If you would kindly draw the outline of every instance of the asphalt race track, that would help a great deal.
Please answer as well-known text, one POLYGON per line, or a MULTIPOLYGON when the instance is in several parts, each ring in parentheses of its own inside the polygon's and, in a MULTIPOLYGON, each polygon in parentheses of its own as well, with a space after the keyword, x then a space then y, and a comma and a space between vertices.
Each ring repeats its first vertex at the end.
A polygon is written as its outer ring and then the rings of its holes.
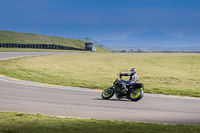
MULTIPOLYGON (((103 100, 101 97, 101 91, 84 88, 72 87, 56 86, 33 82, 23 81, 0 75, 0 112, 11 111, 27 113, 32 113, 34 114, 39 113, 47 115, 72 117, 89 118, 112 120, 134 121, 139 122, 150 122, 172 124, 200 124, 200 98, 180 97, 160 95, 153 95, 145 93, 144 98, 137 102, 133 102, 126 100, 117 100, 115 96, 109 100, 103 100)), ((58 53, 22 52, 0 52, 0 60, 16 57, 27 56, 39 55, 44 54, 64 54, 62 53, 58 53)))

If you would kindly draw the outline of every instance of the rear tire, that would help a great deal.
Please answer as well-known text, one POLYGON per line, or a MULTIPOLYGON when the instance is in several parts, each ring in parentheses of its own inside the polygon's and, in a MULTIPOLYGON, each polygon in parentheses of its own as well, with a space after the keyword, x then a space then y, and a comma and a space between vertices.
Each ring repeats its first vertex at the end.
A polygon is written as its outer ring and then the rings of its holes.
POLYGON ((130 97, 128 98, 132 100, 130 101, 137 101, 141 99, 142 98, 144 94, 143 89, 139 88, 135 89, 133 89, 129 92, 128 96, 130 97))
POLYGON ((104 90, 101 95, 103 99, 107 99, 111 98, 114 94, 114 92, 113 88, 110 87, 110 88, 104 90))

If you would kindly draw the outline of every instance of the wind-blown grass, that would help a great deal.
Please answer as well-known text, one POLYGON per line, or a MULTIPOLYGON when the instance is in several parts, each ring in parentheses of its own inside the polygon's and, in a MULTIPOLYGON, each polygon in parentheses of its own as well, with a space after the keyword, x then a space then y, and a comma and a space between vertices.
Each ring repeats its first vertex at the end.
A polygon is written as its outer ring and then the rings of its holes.
MULTIPOLYGON (((79 53, 81 54, 61 55, 54 55, 42 56, 30 57, 0 61, 0 73, 8 76, 26 80, 60 85, 85 87, 97 89, 104 89, 112 85, 113 81, 119 76, 116 75, 120 72, 129 72, 132 67, 136 67, 139 78, 139 82, 144 83, 145 87, 145 92, 166 94, 186 96, 193 96, 200 97, 200 54, 190 53, 169 53, 171 54, 163 53, 140 53, 130 54, 108 53, 101 54, 95 53, 79 53)), ((128 80, 128 77, 124 78, 128 80)))

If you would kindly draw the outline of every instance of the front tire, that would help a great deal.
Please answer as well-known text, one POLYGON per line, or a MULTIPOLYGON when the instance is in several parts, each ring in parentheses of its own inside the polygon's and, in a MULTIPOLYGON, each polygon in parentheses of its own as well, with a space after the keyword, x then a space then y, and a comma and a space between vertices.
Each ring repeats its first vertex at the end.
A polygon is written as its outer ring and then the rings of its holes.
POLYGON ((131 101, 136 101, 140 100, 143 96, 144 94, 143 89, 139 88, 135 89, 132 89, 129 93, 129 99, 131 99, 131 101))
POLYGON ((111 98, 114 94, 114 90, 110 87, 110 88, 104 90, 101 95, 103 99, 107 99, 111 98))

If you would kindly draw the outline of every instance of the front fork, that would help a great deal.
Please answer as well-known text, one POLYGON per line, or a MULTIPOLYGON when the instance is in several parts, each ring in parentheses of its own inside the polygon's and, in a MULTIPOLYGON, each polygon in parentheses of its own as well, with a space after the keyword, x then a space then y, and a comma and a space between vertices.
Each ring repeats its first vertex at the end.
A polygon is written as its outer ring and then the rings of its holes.
POLYGON ((109 91, 114 90, 114 87, 113 86, 108 88, 108 92, 111 92, 109 91))

